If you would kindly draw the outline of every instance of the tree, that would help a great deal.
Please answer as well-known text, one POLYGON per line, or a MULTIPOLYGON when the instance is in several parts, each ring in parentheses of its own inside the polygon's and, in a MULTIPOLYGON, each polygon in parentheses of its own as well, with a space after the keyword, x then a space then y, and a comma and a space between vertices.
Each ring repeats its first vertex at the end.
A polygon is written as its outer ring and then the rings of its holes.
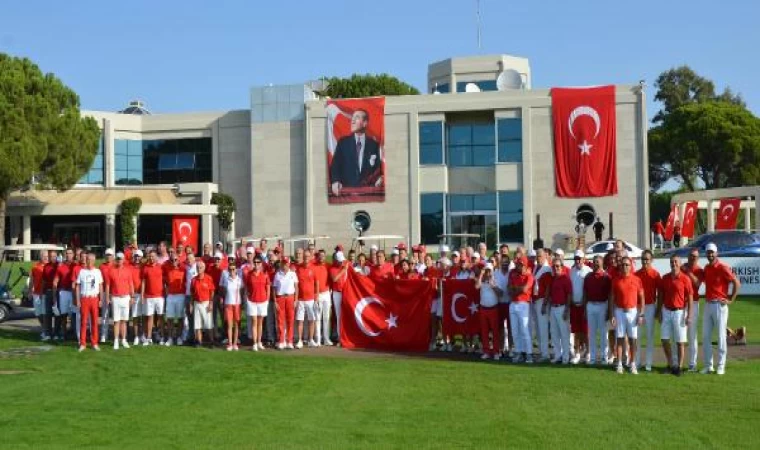
POLYGON ((328 85, 324 90, 317 92, 320 96, 324 96, 334 98, 357 98, 388 95, 416 95, 420 93, 416 88, 388 74, 381 74, 377 75, 367 74, 363 75, 357 74, 353 74, 350 78, 330 77, 324 77, 322 80, 328 85))
POLYGON ((760 183, 760 120, 742 105, 720 101, 703 103, 694 103, 681 106, 667 114, 660 125, 650 130, 649 135, 650 163, 661 168, 667 167, 670 176, 679 177, 690 192, 697 188, 695 180, 700 179, 705 189, 714 189, 760 183))
POLYGON ((32 187, 63 190, 71 188, 91 166, 97 152, 100 131, 94 118, 81 118, 79 96, 52 74, 43 74, 37 65, 25 58, 18 58, 0 53, 0 242, 4 242, 4 231, 7 200, 12 191, 32 187))

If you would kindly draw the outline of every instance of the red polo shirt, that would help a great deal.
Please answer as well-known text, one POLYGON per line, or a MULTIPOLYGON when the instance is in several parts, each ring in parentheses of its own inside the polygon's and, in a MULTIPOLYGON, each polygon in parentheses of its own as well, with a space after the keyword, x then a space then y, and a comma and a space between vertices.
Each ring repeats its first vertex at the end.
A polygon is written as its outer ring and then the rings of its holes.
POLYGON ((180 267, 172 267, 165 271, 165 278, 167 286, 167 293, 170 295, 181 295, 186 293, 186 272, 184 268, 180 267))
POLYGON ((194 278, 191 283, 191 289, 192 297, 195 302, 200 302, 204 303, 210 301, 215 289, 215 285, 211 277, 204 273, 203 276, 199 275, 194 278))
POLYGON ((58 279, 58 290, 62 290, 71 291, 73 287, 72 271, 75 264, 74 262, 64 262, 57 265, 56 272, 56 276, 58 279))
POLYGON ((641 281, 644 292, 645 304, 656 304, 657 292, 661 276, 657 270, 650 267, 649 269, 642 268, 635 273, 635 274, 641 281))
POLYGON ((163 271, 160 264, 149 263, 143 266, 141 276, 142 281, 145 283, 145 293, 144 291, 145 298, 154 298, 163 297, 164 291, 163 271))
POLYGON ((692 281, 692 288, 694 299, 693 297, 694 301, 699 301, 700 296, 699 291, 700 284, 704 282, 704 269, 697 264, 692 268, 689 265, 685 264, 681 266, 681 271, 691 278, 690 274, 693 274, 697 281, 692 281))
POLYGON ((593 272, 587 275, 584 279, 584 293, 588 301, 608 301, 611 288, 611 278, 607 272, 602 271, 600 272, 593 272))
POLYGON ((663 305, 669 309, 682 309, 686 307, 686 301, 688 294, 693 294, 693 289, 691 280, 688 275, 684 274, 683 272, 679 272, 675 277, 670 272, 661 278, 660 285, 663 295, 663 305))
POLYGON ((311 267, 318 285, 319 292, 320 294, 329 291, 328 274, 328 266, 326 262, 319 263, 315 261, 311 265, 311 267))
POLYGON ((121 267, 112 267, 108 272, 108 277, 106 280, 106 284, 112 296, 124 296, 129 295, 132 285, 132 277, 131 268, 123 266, 121 267))
POLYGON ((295 270, 298 280, 298 288, 299 300, 315 300, 315 287, 314 289, 315 276, 314 272, 310 266, 301 265, 297 265, 295 270))
POLYGON ((369 276, 375 280, 379 280, 395 276, 394 270, 394 266, 390 262, 386 262, 381 265, 370 265, 370 271, 369 276))
POLYGON ((521 292, 512 295, 512 301, 517 302, 530 302, 531 300, 534 283, 534 276, 528 271, 521 273, 516 269, 510 272, 508 283, 509 287, 524 286, 521 292))
POLYGON ((39 295, 43 293, 43 287, 44 283, 43 276, 44 269, 46 265, 38 261, 32 267, 30 272, 30 276, 32 280, 32 294, 39 295))
POLYGON ((141 289, 141 268, 139 264, 134 264, 129 266, 132 276, 133 285, 135 292, 135 294, 139 294, 141 289))
POLYGON ((344 269, 345 265, 337 265, 333 264, 329 269, 328 272, 331 282, 332 290, 336 292, 342 292, 344 287, 346 283, 347 275, 348 268, 345 269, 346 273, 339 277, 337 281, 332 281, 334 277, 335 277, 344 269))
POLYGON ((729 283, 736 278, 729 266, 717 260, 717 264, 708 264, 704 269, 705 294, 706 300, 728 300, 729 283))
POLYGON ((615 297, 615 304, 618 308, 629 309, 636 308, 638 304, 638 294, 643 291, 641 280, 633 274, 628 275, 630 276, 620 276, 612 280, 612 291, 615 297))
MULTIPOLYGON (((551 283, 550 288, 551 305, 567 305, 568 295, 572 296, 572 283, 568 274, 563 274, 556 276, 549 275, 551 283)), ((541 277, 543 278, 549 274, 545 274, 541 277)))
POLYGON ((252 270, 244 277, 244 281, 248 295, 248 300, 257 303, 262 303, 268 301, 269 297, 267 295, 267 287, 271 286, 271 281, 269 275, 263 271, 257 273, 252 270))
POLYGON ((43 285, 44 289, 52 289, 57 269, 57 263, 53 262, 48 262, 50 263, 45 264, 43 270, 43 285))

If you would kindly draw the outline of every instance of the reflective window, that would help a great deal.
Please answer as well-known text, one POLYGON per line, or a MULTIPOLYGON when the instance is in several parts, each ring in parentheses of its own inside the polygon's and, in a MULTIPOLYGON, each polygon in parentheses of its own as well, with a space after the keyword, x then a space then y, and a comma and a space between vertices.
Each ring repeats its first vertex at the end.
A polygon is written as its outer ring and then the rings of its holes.
POLYGON ((139 185, 143 184, 143 141, 139 140, 132 140, 116 139, 114 149, 114 183, 117 185, 139 185))
POLYGON ((481 91, 496 91, 497 89, 496 80, 484 80, 482 81, 475 81, 461 82, 457 82, 457 92, 461 93, 466 92, 466 84, 473 83, 479 87, 481 91))
POLYGON ((522 120, 519 118, 510 118, 508 119, 500 119, 497 121, 498 143, 498 162, 522 162, 522 120))
POLYGON ((196 182, 212 182, 212 138, 183 138, 181 139, 149 140, 143 141, 142 149, 143 153, 144 184, 166 184, 196 182))
POLYGON ((455 123, 447 126, 447 139, 446 143, 448 150, 448 164, 451 166, 484 166, 493 165, 495 161, 495 128, 493 123, 455 123))
POLYGON ((486 193, 484 194, 452 194, 448 195, 448 211, 453 212, 491 211, 495 211, 497 202, 496 193, 486 193))
POLYGON ((434 84, 433 90, 432 88, 431 93, 436 91, 440 93, 449 93, 450 91, 450 87, 448 83, 439 83, 436 87, 434 84))
POLYGON ((423 193, 420 197, 420 215, 421 239, 424 244, 437 244, 439 235, 443 234, 444 208, 444 193, 423 193))
POLYGON ((104 166, 103 157, 104 147, 103 137, 101 136, 98 142, 98 150, 90 168, 77 183, 81 184, 104 185, 104 166))
POLYGON ((419 122, 419 134, 420 152, 419 156, 421 165, 432 164, 443 164, 443 123, 438 120, 433 122, 419 122))
POLYGON ((524 242, 523 204, 523 191, 501 191, 498 193, 499 213, 499 240, 502 242, 524 242))

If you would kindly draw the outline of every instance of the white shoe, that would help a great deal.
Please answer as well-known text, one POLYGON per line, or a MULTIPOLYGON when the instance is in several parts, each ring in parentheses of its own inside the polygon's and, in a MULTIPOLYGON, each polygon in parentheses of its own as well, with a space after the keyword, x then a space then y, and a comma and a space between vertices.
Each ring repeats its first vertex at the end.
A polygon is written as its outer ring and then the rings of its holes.
POLYGON ((119 350, 119 342, 117 341, 115 341, 113 345, 113 349, 115 350, 119 350))
POLYGON ((51 340, 51 337, 47 335, 43 335, 41 339, 43 342, 47 342, 51 340))
POLYGON ((233 350, 233 346, 231 345, 227 345, 226 347, 226 351, 228 351, 228 352, 233 350))
POLYGON ((135 337, 133 341, 133 346, 138 346, 140 342, 140 339, 137 337, 135 337))
POLYGON ((152 339, 145 339, 142 345, 144 346, 148 346, 152 345, 152 339))
POLYGON ((178 346, 182 346, 184 343, 182 338, 178 338, 176 344, 178 346))
POLYGON ((578 365, 581 359, 581 358, 579 354, 575 354, 571 361, 573 365, 578 365))
POLYGON ((616 373, 621 374, 625 373, 624 372, 624 370, 622 364, 618 364, 616 369, 616 373))
POLYGON ((332 346, 334 345, 332 341, 328 339, 327 338, 324 342, 324 345, 327 346, 332 346))
POLYGON ((707 375, 715 371, 713 369, 712 367, 704 367, 699 373, 703 375, 707 375))
POLYGON ((279 350, 282 350, 286 348, 286 344, 284 343, 278 343, 276 348, 279 350))
POLYGON ((173 345, 173 340, 174 339, 170 338, 165 341, 165 346, 169 347, 173 345))
POLYGON ((308 347, 311 348, 315 348, 317 347, 317 343, 312 340, 310 340, 307 344, 308 347))
POLYGON ((102 336, 100 340, 100 343, 105 343, 106 341, 106 340, 105 336, 102 336))
POLYGON ((315 341, 314 342, 314 346, 318 348, 322 346, 322 345, 319 340, 315 341))
POLYGON ((725 368, 719 366, 717 369, 717 375, 724 375, 725 373, 725 368))
POLYGON ((101 350, 99 346, 98 345, 94 345, 96 346, 93 346, 93 350, 96 351, 100 352, 99 351, 101 350))
POLYGON ((234 346, 233 344, 233 350, 235 351, 239 351, 239 347, 236 343, 234 346))
POLYGON ((125 339, 121 341, 121 344, 125 349, 129 349, 130 348, 129 344, 128 344, 126 339, 125 339))
POLYGON ((258 343, 258 349, 263 351, 264 350, 266 349, 264 345, 262 344, 264 343, 258 343))
POLYGON ((697 371, 696 366, 690 365, 688 368, 688 372, 691 373, 696 373, 697 371))
POLYGON ((490 359, 489 355, 485 353, 483 353, 480 359, 482 360, 486 360, 490 359))
POLYGON ((81 345, 80 345, 78 349, 78 352, 83 352, 86 348, 85 346, 81 345))
POLYGON ((303 347, 303 343, 300 339, 297 344, 295 346, 296 349, 302 349, 303 347))
POLYGON ((165 346, 165 342, 163 338, 161 338, 158 344, 159 345, 163 346, 164 344, 165 346))
POLYGON ((498 361, 500 360, 500 356, 497 352, 496 354, 494 354, 493 359, 494 361, 498 361))
POLYGON ((291 350, 295 348, 293 344, 292 343, 288 343, 286 346, 286 350, 287 349, 291 350))
POLYGON ((633 375, 638 375, 638 371, 636 366, 634 363, 632 366, 631 364, 630 373, 633 375))
POLYGON ((651 365, 646 365, 645 367, 645 371, 647 372, 651 372, 652 370, 652 369, 651 365))
POLYGON ((531 356, 529 356, 525 359, 525 363, 528 364, 533 364, 533 360, 531 356))
POLYGON ((252 344, 251 351, 258 352, 259 350, 258 345, 254 344, 253 346, 252 344))

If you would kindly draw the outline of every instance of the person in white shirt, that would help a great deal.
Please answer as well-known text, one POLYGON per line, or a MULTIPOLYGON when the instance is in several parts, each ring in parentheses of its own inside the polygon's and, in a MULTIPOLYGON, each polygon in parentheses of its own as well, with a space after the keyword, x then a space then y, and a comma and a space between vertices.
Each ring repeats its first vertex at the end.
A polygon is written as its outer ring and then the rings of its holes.
POLYGON ((183 322, 182 341, 187 342, 192 335, 194 328, 192 321, 193 321, 193 314, 191 314, 191 306, 192 302, 191 297, 191 284, 198 272, 194 253, 187 253, 187 258, 185 262, 186 274, 186 280, 185 317, 183 322))
POLYGON ((569 272, 572 285, 572 303, 570 309, 570 325, 573 336, 570 341, 574 343, 574 355, 571 362, 577 365, 581 359, 582 352, 585 352, 584 361, 589 364, 590 358, 588 344, 588 325, 583 304, 584 282, 586 276, 593 270, 585 264, 585 255, 582 250, 576 250, 574 254, 574 263, 569 272))
POLYGON ((96 258, 94 253, 87 254, 87 266, 80 270, 74 286, 76 306, 80 308, 80 313, 82 314, 79 339, 79 352, 85 351, 86 345, 86 337, 88 326, 88 320, 91 333, 91 345, 94 351, 100 351, 98 343, 98 314, 100 299, 103 294, 103 278, 100 270, 95 267, 95 262, 96 258))
POLYGON ((510 345, 509 332, 509 306, 511 298, 507 288, 509 278, 509 274, 514 268, 514 264, 511 262, 508 254, 502 254, 500 258, 500 269, 494 272, 494 277, 495 283, 501 292, 498 299, 498 309, 499 311, 498 324, 501 348, 506 357, 509 352, 510 345))
POLYGON ((224 308, 225 320, 227 324, 227 351, 239 350, 238 344, 239 332, 241 298, 243 294, 244 287, 242 278, 238 270, 235 265, 234 257, 228 257, 228 270, 222 276, 220 282, 220 286, 224 300, 224 308))
POLYGON ((275 292, 277 324, 278 342, 277 349, 294 349, 293 339, 294 331, 293 326, 295 319, 295 308, 298 291, 298 279, 296 273, 290 269, 290 262, 288 258, 283 258, 280 264, 280 267, 274 278, 273 287, 275 292))

